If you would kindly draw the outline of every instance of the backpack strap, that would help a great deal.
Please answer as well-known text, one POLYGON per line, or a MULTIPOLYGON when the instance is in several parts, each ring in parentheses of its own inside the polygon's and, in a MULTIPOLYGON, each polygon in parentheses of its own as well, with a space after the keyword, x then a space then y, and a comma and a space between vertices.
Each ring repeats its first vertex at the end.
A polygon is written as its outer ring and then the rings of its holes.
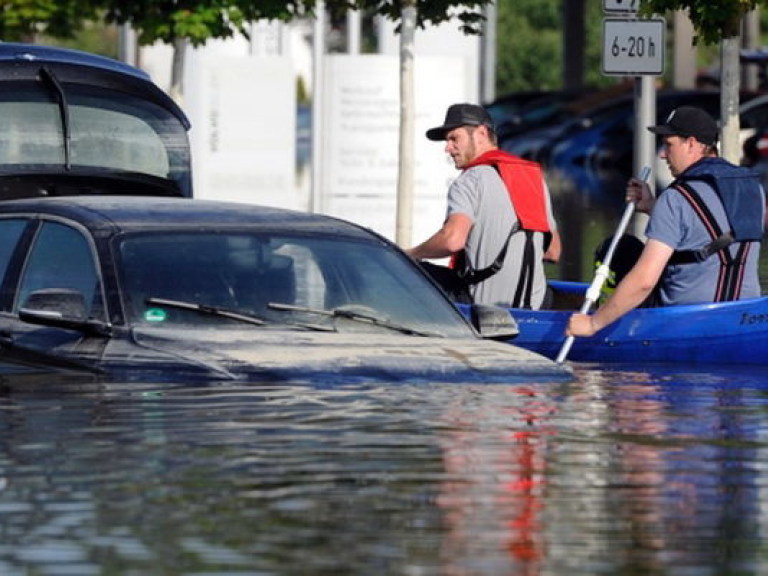
POLYGON ((468 284, 476 284, 489 278, 498 272, 503 266, 511 237, 520 229, 520 224, 517 220, 511 228, 509 233, 499 253, 494 261, 488 266, 482 269, 476 270, 469 269, 459 270, 458 275, 468 284))
POLYGON ((535 253, 533 239, 534 230, 524 230, 526 236, 519 279, 512 305, 513 308, 531 308, 531 302, 535 269, 534 264, 534 259, 535 253))
POLYGON ((720 266, 714 300, 715 302, 730 301, 738 299, 742 289, 746 263, 751 247, 750 242, 741 242, 734 257, 728 247, 735 242, 732 230, 724 233, 711 211, 697 192, 688 183, 678 183, 674 187, 686 200, 700 219, 711 238, 711 242, 701 249, 697 250, 675 251, 669 262, 676 265, 702 262, 714 254, 718 255, 720 266))

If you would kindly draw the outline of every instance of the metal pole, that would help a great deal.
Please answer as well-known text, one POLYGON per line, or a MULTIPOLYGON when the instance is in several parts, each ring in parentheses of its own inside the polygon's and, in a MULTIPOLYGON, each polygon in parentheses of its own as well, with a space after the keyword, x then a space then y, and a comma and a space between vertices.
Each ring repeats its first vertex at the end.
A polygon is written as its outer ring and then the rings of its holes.
POLYGON ((325 48, 324 34, 325 30, 325 5, 324 0, 317 0, 315 8, 316 12, 313 30, 312 107, 312 141, 310 211, 314 213, 322 212, 324 207, 323 188, 323 173, 322 169, 323 161, 322 153, 323 147, 323 80, 325 48))
POLYGON ((480 68, 481 72, 481 84, 480 91, 482 103, 490 103, 494 101, 496 97, 496 62, 497 64, 496 49, 497 11, 495 3, 491 2, 484 7, 485 14, 484 31, 482 39, 482 44, 480 68))
POLYGON ((656 153, 655 147, 656 138, 646 127, 656 124, 656 80, 654 76, 647 75, 635 78, 635 149, 633 166, 635 174, 639 173, 643 166, 653 166, 656 153))
POLYGON ((415 116, 414 105, 415 101, 414 68, 415 34, 417 18, 416 0, 403 1, 400 38, 400 121, 396 221, 395 242, 402 247, 410 247, 412 240, 414 183, 415 166, 414 153, 415 149, 414 136, 415 116))
MULTIPOLYGON (((742 47, 748 49, 758 49, 760 42, 760 21, 759 6, 745 15, 743 24, 742 47)), ((759 81, 758 66, 742 66, 742 84, 745 90, 751 91, 755 91, 759 89, 759 81)))
POLYGON ((348 54, 353 55, 359 54, 361 50, 361 14, 359 10, 347 10, 347 50, 348 54))
MULTIPOLYGON (((633 162, 634 174, 638 174, 643 167, 652 167, 648 180, 651 190, 655 190, 655 160, 657 153, 655 135, 648 131, 647 127, 656 124, 656 76, 647 75, 635 78, 635 90, 634 94, 635 102, 634 157, 633 162)), ((631 231, 634 235, 640 238, 644 236, 647 219, 647 215, 639 213, 635 215, 631 231)))
POLYGON ((137 66, 138 64, 137 51, 138 53, 137 35, 134 29, 126 24, 119 26, 119 34, 118 59, 130 65, 137 66))

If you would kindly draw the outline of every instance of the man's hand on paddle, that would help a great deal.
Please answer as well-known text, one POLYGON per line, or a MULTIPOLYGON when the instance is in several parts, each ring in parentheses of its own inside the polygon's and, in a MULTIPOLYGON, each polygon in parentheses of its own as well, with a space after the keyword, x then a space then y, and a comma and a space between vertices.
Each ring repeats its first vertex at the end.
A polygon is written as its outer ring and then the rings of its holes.
POLYGON ((597 330, 593 322, 593 316, 591 315, 580 313, 576 313, 570 316, 565 333, 566 336, 583 337, 588 337, 594 335, 597 331, 597 330))
POLYGON ((626 201, 635 203, 635 210, 641 212, 646 213, 650 212, 655 202, 655 198, 648 183, 632 176, 627 185, 626 192, 626 201))

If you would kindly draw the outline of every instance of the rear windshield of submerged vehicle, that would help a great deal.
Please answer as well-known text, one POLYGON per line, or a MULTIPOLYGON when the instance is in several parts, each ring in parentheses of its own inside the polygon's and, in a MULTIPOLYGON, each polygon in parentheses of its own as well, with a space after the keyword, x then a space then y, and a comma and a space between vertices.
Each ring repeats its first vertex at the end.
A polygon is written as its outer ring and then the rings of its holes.
MULTIPOLYGON (((272 303, 325 310, 349 307, 419 330, 454 337, 471 337, 471 331, 448 301, 440 297, 433 286, 401 255, 380 245, 335 238, 309 236, 197 233, 148 234, 125 236, 119 247, 121 273, 127 309, 134 322, 160 321, 166 323, 175 317, 194 322, 200 320, 171 310, 159 310, 146 302, 147 298, 165 298, 235 310, 276 323, 286 322, 290 316, 285 309, 276 310, 272 303)), ((305 321, 323 321, 322 317, 307 312, 305 321)), ((301 311, 295 310, 292 315, 300 317, 301 311)))
MULTIPOLYGON (((168 111, 150 102, 122 93, 91 87, 66 87, 66 114, 71 145, 70 160, 73 167, 99 168, 144 174, 179 181, 188 177, 190 160, 187 134, 179 120, 168 111)), ((51 166, 62 167, 65 162, 65 137, 63 116, 59 103, 41 85, 8 86, 0 96, 0 169, 43 170, 51 166)))

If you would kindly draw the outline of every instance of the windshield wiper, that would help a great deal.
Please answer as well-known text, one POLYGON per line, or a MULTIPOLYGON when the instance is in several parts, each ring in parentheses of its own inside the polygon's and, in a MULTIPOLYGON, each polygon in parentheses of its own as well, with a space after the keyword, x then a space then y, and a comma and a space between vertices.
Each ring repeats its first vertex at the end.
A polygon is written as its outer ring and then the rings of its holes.
POLYGON ((40 70, 41 75, 52 87, 57 99, 62 126, 62 130, 64 141, 64 148, 65 168, 67 171, 71 170, 71 135, 68 100, 62 86, 52 70, 44 66, 40 70))
POLYGON ((153 297, 145 298, 146 303, 151 305, 166 306, 179 309, 192 311, 207 315, 221 317, 260 326, 265 325, 265 321, 254 316, 243 314, 219 307, 196 303, 153 297))
POLYGON ((390 321, 378 315, 373 311, 362 311, 353 307, 341 307, 330 310, 273 302, 269 302, 266 307, 276 310, 294 311, 320 315, 335 318, 342 318, 362 322, 396 331, 404 334, 428 337, 443 337, 439 333, 420 330, 390 321))

